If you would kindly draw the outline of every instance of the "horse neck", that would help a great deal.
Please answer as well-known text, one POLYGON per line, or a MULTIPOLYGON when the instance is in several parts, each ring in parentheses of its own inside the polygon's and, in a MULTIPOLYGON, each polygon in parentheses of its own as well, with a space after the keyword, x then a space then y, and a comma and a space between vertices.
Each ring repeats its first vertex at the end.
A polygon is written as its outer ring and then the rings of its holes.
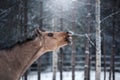
POLYGON ((31 64, 39 58, 45 51, 42 45, 43 45, 43 42, 41 41, 40 40, 38 37, 36 39, 32 41, 25 44, 22 48, 23 50, 22 49, 22 53, 23 54, 19 53, 19 57, 20 55, 22 60, 21 61, 21 67, 22 65, 21 71, 21 75, 23 75, 25 71, 29 68, 31 64), (23 56, 24 56, 24 57, 23 58, 23 56), (24 63, 23 64, 23 62, 24 62, 24 63))
MULTIPOLYGON (((17 45, 12 49, 7 51, 5 50, 6 51, 1 51, 0 54, 1 59, 0 60, 0 68, 1 66, 0 73, 0 77, 2 77, 2 76, 7 74, 9 77, 8 76, 8 80, 10 80, 9 78, 13 78, 11 80, 18 80, 23 74, 32 63, 44 53, 44 49, 39 45, 42 43, 39 38, 37 38, 33 40, 25 43, 21 45, 17 45), (2 64, 3 63, 5 64, 2 64)), ((7 75, 5 78, 6 80, 7 75)), ((2 79, 4 80, 4 78, 2 79)))

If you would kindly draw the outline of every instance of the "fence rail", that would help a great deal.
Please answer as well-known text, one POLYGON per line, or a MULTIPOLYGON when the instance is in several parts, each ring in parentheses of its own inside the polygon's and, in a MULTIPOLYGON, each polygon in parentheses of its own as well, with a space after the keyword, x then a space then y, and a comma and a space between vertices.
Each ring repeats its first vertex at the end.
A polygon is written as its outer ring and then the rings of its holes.
MULTIPOLYGON (((81 54, 82 55, 76 55, 75 58, 75 70, 84 70, 85 60, 85 55, 81 54)), ((71 55, 65 55, 63 61, 63 70, 72 70, 72 66, 71 63, 72 63, 71 59, 71 55)), ((51 70, 52 72, 52 66, 51 68, 52 64, 52 60, 50 61, 51 60, 47 61, 41 61, 41 67, 42 65, 41 70, 42 71, 43 71, 45 70, 45 72, 48 67, 50 72, 51 70)), ((120 71, 120 56, 116 55, 115 58, 115 71, 120 71)), ((90 69, 93 70, 95 70, 95 55, 91 55, 90 57, 91 57, 90 65, 90 69)), ((110 55, 106 55, 106 70, 108 70, 109 72, 110 68, 110 57, 111 59, 110 55)), ((32 70, 37 70, 37 63, 36 62, 32 65, 35 65, 30 68, 32 70)), ((103 68, 104 64, 104 60, 103 62, 104 56, 103 55, 101 56, 102 60, 101 62, 102 68, 100 69, 104 70, 104 66, 103 68)), ((46 59, 49 59, 50 57, 51 56, 47 56, 46 59)), ((59 64, 59 59, 58 61, 58 66, 59 64)), ((58 67, 59 69, 59 66, 58 67)))

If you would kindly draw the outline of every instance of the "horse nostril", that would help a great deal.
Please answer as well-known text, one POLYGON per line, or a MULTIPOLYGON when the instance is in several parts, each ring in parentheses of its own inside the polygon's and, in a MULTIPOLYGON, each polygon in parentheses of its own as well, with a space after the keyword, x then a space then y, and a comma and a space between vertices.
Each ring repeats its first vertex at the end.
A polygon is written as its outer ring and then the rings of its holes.
POLYGON ((68 34, 69 34, 69 32, 65 32, 68 34))
POLYGON ((71 32, 65 32, 69 35, 67 36, 72 36, 74 34, 71 32))

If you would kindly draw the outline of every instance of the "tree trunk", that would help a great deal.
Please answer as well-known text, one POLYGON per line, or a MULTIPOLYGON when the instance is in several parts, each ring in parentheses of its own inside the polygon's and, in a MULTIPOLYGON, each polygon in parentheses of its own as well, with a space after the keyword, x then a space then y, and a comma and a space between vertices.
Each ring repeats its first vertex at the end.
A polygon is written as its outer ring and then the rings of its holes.
POLYGON ((106 52, 105 47, 106 49, 105 44, 105 34, 103 32, 103 52, 104 58, 103 56, 104 60, 104 80, 106 80, 106 52))
POLYGON ((24 39, 27 38, 27 28, 28 16, 27 18, 28 14, 28 6, 27 8, 28 1, 27 0, 23 0, 24 12, 24 39))
MULTIPOLYGON (((40 17, 39 26, 40 30, 42 30, 43 24, 43 17, 42 19, 43 13, 43 4, 42 0, 40 2, 40 17)), ((41 80, 41 59, 39 57, 38 62, 38 74, 37 72, 38 76, 38 80, 41 80)))
POLYGON ((86 39, 85 48, 85 69, 84 78, 85 76, 84 80, 89 80, 90 76, 89 78, 89 62, 90 58, 89 45, 89 41, 90 40, 86 39))
MULTIPOLYGON (((28 24, 27 26, 28 18, 27 16, 28 12, 28 6, 27 8, 28 1, 27 0, 23 0, 23 4, 24 12, 23 11, 24 15, 24 41, 27 37, 27 28, 28 24)), ((25 80, 28 80, 27 76, 28 78, 28 71, 26 71, 24 76, 25 78, 25 80)))
MULTIPOLYGON (((114 14, 112 21, 113 19, 113 26, 112 24, 113 28, 112 31, 113 29, 112 34, 112 39, 113 37, 112 42, 112 48, 111 57, 111 61, 110 64, 111 62, 110 67, 110 73, 109 80, 115 80, 115 74, 114 70, 115 62, 114 64, 115 60, 114 62, 115 58, 115 27, 116 23, 115 16, 114 14)), ((113 13, 115 10, 114 8, 113 13)), ((115 6, 114 5, 114 7, 115 7, 115 6)))
POLYGON ((56 76, 57 68, 57 62, 58 60, 57 51, 54 51, 53 54, 53 80, 56 80, 56 76))
POLYGON ((62 72, 63 66, 63 50, 64 49, 60 48, 60 80, 63 80, 63 70, 62 72))
POLYGON ((37 67, 38 73, 37 71, 38 79, 39 80, 41 80, 41 59, 39 58, 38 60, 37 67))
MULTIPOLYGON (((53 62, 53 66, 52 64, 53 68, 53 80, 56 80, 56 76, 57 68, 57 64, 58 60, 57 51, 54 51, 53 54, 53 58, 52 56, 53 62)), ((53 24, 52 22, 53 28, 53 30, 56 31, 56 27, 57 19, 55 18, 53 18, 53 24)))
MULTIPOLYGON (((89 40, 86 36, 85 40, 86 38, 85 47, 85 67, 84 80, 90 80, 90 52, 89 48, 90 44, 89 45, 89 40)), ((86 33, 89 34, 90 33, 91 21, 92 21, 91 18, 92 18, 91 15, 91 8, 90 10, 91 6, 92 5, 87 5, 88 15, 87 13, 86 19, 88 20, 87 23, 88 26, 85 27, 87 28, 86 33)), ((86 1, 91 4, 91 1, 90 0, 86 1)), ((88 37, 89 37, 89 36, 88 35, 88 37)))
MULTIPOLYGON (((72 64, 72 80, 75 80, 75 53, 76 53, 74 40, 73 38, 72 51, 71 57, 72 61, 71 66, 72 64)), ((76 24, 75 21, 76 17, 75 19, 76 15, 75 12, 75 8, 73 8, 73 14, 72 12, 73 16, 72 15, 74 23, 73 21, 72 23, 72 30, 75 31, 76 24)), ((74 5, 75 7, 75 3, 73 3, 74 5)))
POLYGON ((43 17, 42 19, 43 15, 43 1, 41 0, 40 3, 40 19, 39 24, 39 28, 42 29, 43 23, 43 17))
POLYGON ((19 8, 18 13, 19 11, 18 15, 18 19, 17 32, 17 41, 19 41, 21 36, 21 24, 22 26, 21 20, 22 10, 21 12, 21 8, 20 4, 21 6, 21 1, 19 1, 19 8))
MULTIPOLYGON (((76 52, 74 40, 73 38, 72 51, 71 58, 72 60, 72 64, 71 62, 72 68, 72 80, 75 80, 75 54, 76 52)), ((76 25, 75 20, 76 22, 76 1, 73 1, 72 5, 73 3, 73 7, 72 11, 73 9, 72 14, 72 18, 73 20, 72 25, 72 29, 74 33, 75 31, 76 25)))
POLYGON ((25 11, 24 13, 24 5, 25 7, 24 2, 25 1, 21 0, 19 1, 20 5, 19 3, 19 9, 18 20, 19 18, 18 23, 18 30, 17 28, 18 34, 18 41, 21 41, 25 38, 23 36, 25 32, 23 31, 25 31, 24 28, 25 28, 24 24, 25 22, 24 21, 24 17, 25 19, 24 14, 27 12, 25 11))
MULTIPOLYGON (((89 45, 90 47, 89 42, 89 40, 86 36, 85 41, 86 41, 85 44, 85 67, 84 80, 90 80, 90 54, 89 45)), ((90 23, 91 25, 90 21, 88 21, 88 23, 89 27, 88 25, 87 28, 86 33, 89 34, 90 33, 90 23)), ((87 18, 87 19, 90 20, 90 16, 88 12, 89 17, 88 15, 87 18)))
MULTIPOLYGON (((115 80, 115 47, 116 47, 115 43, 115 39, 116 31, 115 33, 116 29, 115 31, 117 23, 116 22, 117 16, 115 15, 113 15, 113 20, 112 18, 113 22, 113 26, 112 24, 113 28, 112 31, 113 29, 112 34, 112 39, 113 37, 112 42, 112 47, 111 60, 110 69, 110 73, 109 80, 115 80)), ((114 7, 113 9, 113 13, 117 11, 115 10, 118 10, 119 0, 115 0, 113 3, 113 7, 114 7)))
POLYGON ((75 48, 75 44, 73 42, 72 47, 72 56, 71 54, 72 58, 72 80, 75 80, 75 52, 76 54, 75 48))
MULTIPOLYGON (((62 72, 63 66, 63 48, 60 48, 60 80, 63 80, 63 70, 62 72)), ((63 30, 63 19, 61 18, 60 20, 61 30, 63 30)))
POLYGON ((115 69, 114 71, 115 67, 114 69, 115 63, 114 59, 115 61, 115 23, 114 22, 116 21, 113 21, 113 31, 112 38, 113 36, 112 45, 112 51, 111 56, 111 60, 110 64, 111 62, 110 67, 110 73, 109 80, 115 80, 115 71, 114 73, 115 69))
MULTIPOLYGON (((75 80, 75 53, 76 53, 74 40, 73 38, 72 50, 72 55, 71 53, 72 61, 72 80, 75 80)), ((72 23, 73 27, 72 26, 73 32, 76 25, 75 22, 72 23)))
POLYGON ((28 80, 28 72, 30 71, 27 70, 24 75, 24 80, 28 80))
POLYGON ((96 19, 96 73, 95 78, 96 80, 100 80, 101 70, 101 35, 100 22, 100 0, 96 0, 96 12, 95 10, 96 14, 96 17, 95 15, 96 19))

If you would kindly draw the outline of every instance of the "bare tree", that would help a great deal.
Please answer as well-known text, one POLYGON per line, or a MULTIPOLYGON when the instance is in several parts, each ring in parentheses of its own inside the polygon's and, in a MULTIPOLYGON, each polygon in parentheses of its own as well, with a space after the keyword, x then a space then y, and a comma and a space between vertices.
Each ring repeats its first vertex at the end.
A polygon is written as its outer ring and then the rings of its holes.
MULTIPOLYGON (((115 80, 115 35, 116 21, 116 15, 113 15, 112 20, 113 24, 112 27, 113 25, 112 30, 112 48, 111 57, 111 61, 110 64, 111 62, 110 67, 110 71, 109 80, 115 80)), ((113 14, 116 10, 117 6, 117 0, 115 0, 113 3, 113 14)))
POLYGON ((110 64, 111 62, 110 67, 110 73, 109 80, 115 80, 115 20, 113 18, 113 29, 112 33, 113 31, 112 35, 113 39, 112 40, 112 46, 111 59, 111 60, 110 64))
MULTIPOLYGON (((84 39, 86 39, 85 42, 85 69, 84 76, 84 80, 90 80, 90 50, 89 49, 90 43, 88 38, 89 36, 84 39)), ((91 23, 91 17, 92 19, 91 14, 91 8, 90 10, 91 5, 87 5, 87 7, 88 13, 86 17, 87 21, 87 25, 86 28, 87 26, 86 33, 89 34, 90 33, 91 23)), ((86 1, 91 4, 90 0, 86 1)))
MULTIPOLYGON (((43 13, 43 4, 42 0, 40 0, 40 18, 39 23, 39 27, 42 31, 43 23, 43 17, 42 19, 43 13)), ((38 80, 41 80, 41 59, 39 57, 38 62, 38 80)))
POLYGON ((28 6, 27 8, 28 1, 27 0, 23 0, 24 12, 24 34, 26 39, 27 37, 27 28, 28 16, 27 18, 28 12, 28 6))
MULTIPOLYGON (((72 68, 72 80, 75 80, 75 56, 76 50, 74 40, 73 38, 72 51, 71 57, 72 61, 72 64, 71 62, 72 68)), ((75 7, 76 1, 73 1, 73 9, 72 16, 73 22, 72 23, 72 27, 73 33, 75 31, 76 25, 75 20, 76 22, 76 5, 75 7)))
MULTIPOLYGON (((52 68, 53 66, 53 80, 57 80, 56 79, 57 65, 58 59, 57 51, 54 51, 53 54, 53 58, 52 56, 53 61, 52 64, 53 62, 52 68)), ((54 31, 56 30, 56 27, 57 19, 55 18, 54 17, 52 22, 54 23, 52 23, 54 31)))
MULTIPOLYGON (((72 44, 72 54, 71 57, 72 57, 72 80, 75 80, 75 53, 76 53, 76 50, 75 50, 75 44, 74 43, 72 44)), ((74 42, 74 41, 73 41, 74 42)))
MULTIPOLYGON (((84 80, 90 80, 90 50, 89 50, 89 47, 90 45, 89 45, 89 39, 86 37, 85 39, 87 40, 85 40, 85 72, 84 75, 86 75, 84 76, 84 80)), ((87 34, 89 34, 90 33, 90 23, 88 23, 89 24, 89 26, 87 26, 87 34)), ((88 20, 90 20, 90 15, 87 17, 88 18, 88 20)), ((88 13, 89 14, 89 13, 88 13)), ((89 21, 88 21, 89 22, 89 21)))
MULTIPOLYGON (((63 66, 63 48, 60 48, 60 80, 63 80, 63 70, 62 72, 63 66)), ((60 20, 61 30, 63 30, 63 19, 61 17, 60 20)))
POLYGON ((60 48, 60 80, 63 80, 63 50, 64 49, 60 48))
POLYGON ((40 0, 40 17, 39 24, 39 28, 42 29, 43 23, 43 17, 42 19, 43 15, 43 2, 44 1, 40 0))
MULTIPOLYGON (((24 17, 23 15, 24 21, 24 39, 28 38, 27 37, 27 30, 28 24, 27 26, 28 20, 28 16, 27 18, 28 12, 28 8, 27 3, 28 5, 28 0, 23 0, 23 11, 24 17)), ((28 69, 25 73, 25 80, 28 80, 28 77, 27 79, 28 75, 28 69)))
POLYGON ((24 18, 27 17, 23 15, 27 15, 27 13, 24 8, 24 7, 28 6, 23 2, 25 1, 21 0, 19 2, 19 8, 18 12, 19 10, 18 19, 18 24, 17 28, 18 36, 17 34, 18 38, 17 36, 18 40, 18 41, 22 41, 25 37, 23 37, 24 33, 26 33, 26 30, 22 30, 28 27, 25 26, 27 25, 25 25, 27 20, 24 21, 24 18), (25 11, 25 12, 24 13, 24 11, 25 11))
POLYGON ((106 52, 105 39, 105 35, 106 34, 102 33, 103 41, 103 52, 104 64, 104 80, 106 80, 106 52))
POLYGON ((95 13, 96 12, 95 16, 96 20, 96 24, 95 22, 96 26, 95 25, 96 28, 96 73, 95 78, 96 80, 100 80, 101 70, 101 31, 100 27, 101 29, 100 24, 100 0, 96 0, 96 6, 95 11, 96 9, 95 13))
POLYGON ((56 80, 56 76, 57 68, 57 62, 58 60, 57 51, 54 51, 53 54, 53 80, 56 80))
POLYGON ((89 45, 89 41, 86 37, 85 48, 85 67, 84 80, 89 80, 90 76, 89 75, 89 62, 90 58, 89 45))

